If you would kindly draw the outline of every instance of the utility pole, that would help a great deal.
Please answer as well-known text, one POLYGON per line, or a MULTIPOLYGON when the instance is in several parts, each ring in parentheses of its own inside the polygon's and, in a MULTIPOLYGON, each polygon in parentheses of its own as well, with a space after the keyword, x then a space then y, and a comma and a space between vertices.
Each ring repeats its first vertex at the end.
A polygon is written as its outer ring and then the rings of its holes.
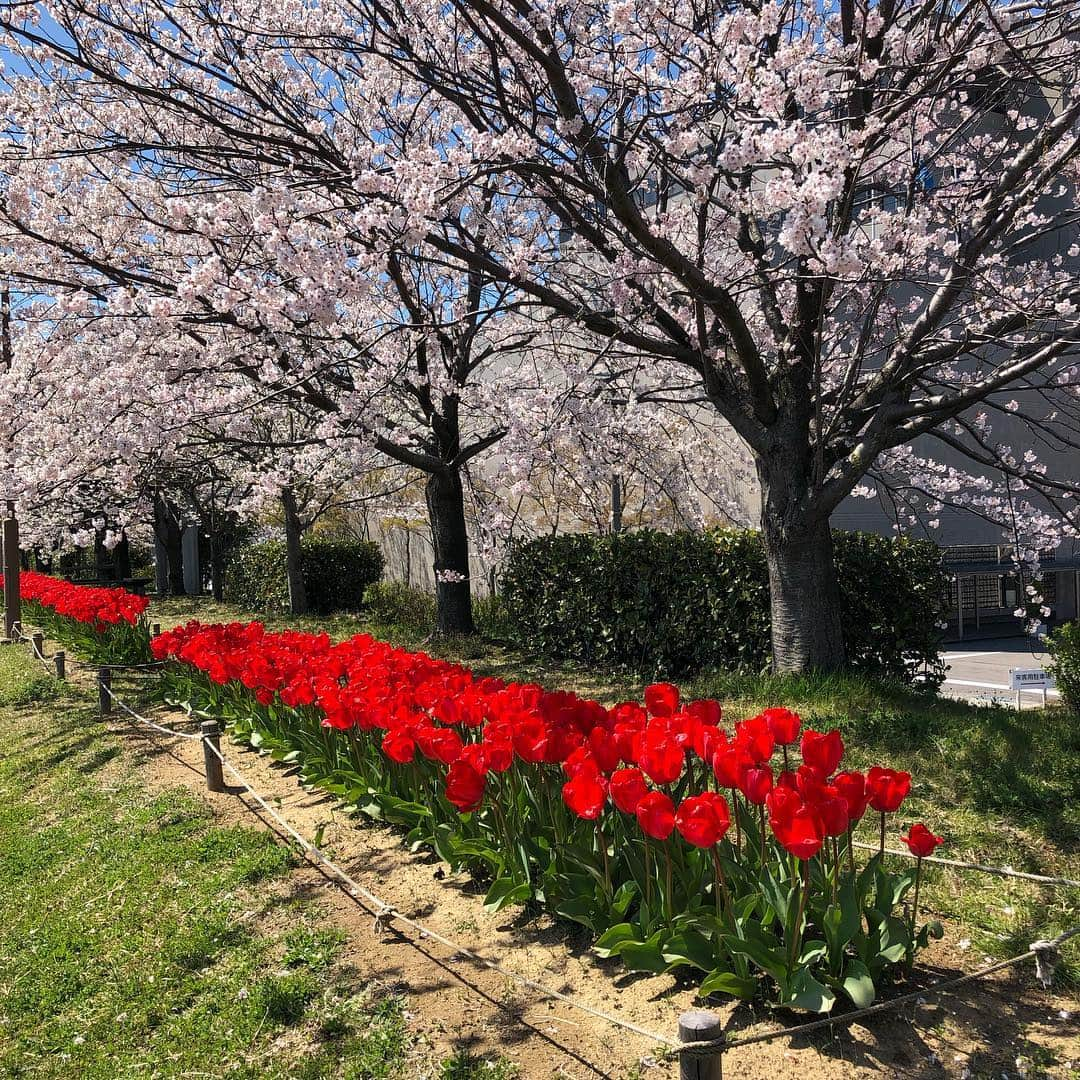
MULTIPOLYGON (((21 620, 21 605, 19 581, 20 564, 19 533, 14 500, 8 499, 2 526, 2 556, 4 587, 4 625, 5 639, 9 642, 14 640, 15 632, 21 620)), ((13 361, 11 337, 11 304, 9 287, 5 284, 0 292, 0 364, 5 372, 10 371, 13 361)))

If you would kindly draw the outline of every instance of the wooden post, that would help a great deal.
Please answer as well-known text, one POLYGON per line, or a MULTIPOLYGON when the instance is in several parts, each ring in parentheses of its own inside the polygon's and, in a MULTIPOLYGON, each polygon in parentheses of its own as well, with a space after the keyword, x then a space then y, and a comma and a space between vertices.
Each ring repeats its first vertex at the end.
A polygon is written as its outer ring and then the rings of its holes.
POLYGON ((14 640, 17 627, 21 620, 21 605, 19 581, 20 568, 19 553, 19 535, 18 524, 11 504, 8 505, 8 516, 3 519, 2 532, 4 593, 4 628, 6 640, 14 640))
POLYGON ((204 756, 204 765, 208 791, 222 793, 225 789, 223 777, 222 761, 219 755, 220 749, 220 729, 216 720, 208 720, 201 723, 200 730, 202 736, 204 756))
MULTIPOLYGON (((680 1042, 687 1043, 720 1039, 723 1035, 721 1018, 715 1013, 707 1010, 691 1010, 680 1014, 678 1029, 680 1042)), ((715 1052, 705 1056, 687 1053, 680 1054, 680 1080, 722 1080, 722 1050, 718 1048, 715 1052)))
POLYGON ((161 624, 158 622, 154 622, 151 627, 151 637, 158 637, 161 633, 161 624))
POLYGON ((54 659, 56 670, 56 678, 62 680, 66 678, 66 656, 64 651, 60 650, 54 654, 54 659))
POLYGON ((31 638, 33 648, 38 658, 44 661, 44 638, 42 632, 34 632, 31 638))
POLYGON ((112 709, 112 701, 110 693, 111 687, 111 669, 107 667, 101 667, 98 673, 99 711, 102 716, 110 715, 112 709))

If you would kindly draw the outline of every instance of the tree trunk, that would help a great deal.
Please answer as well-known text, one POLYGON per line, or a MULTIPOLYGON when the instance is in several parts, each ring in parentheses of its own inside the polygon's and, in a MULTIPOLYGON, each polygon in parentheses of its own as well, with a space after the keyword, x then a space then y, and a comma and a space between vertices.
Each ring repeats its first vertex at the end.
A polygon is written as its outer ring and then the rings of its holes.
POLYGON ((165 580, 168 595, 181 596, 185 594, 183 567, 183 535, 178 518, 164 498, 155 495, 154 502, 154 532, 161 545, 165 556, 166 568, 165 580))
POLYGON ((612 534, 618 534, 622 532, 623 526, 623 504, 621 475, 614 471, 611 475, 611 513, 610 526, 612 534))
POLYGON ((224 556, 215 518, 212 513, 208 529, 211 571, 211 596, 217 602, 222 602, 224 598, 224 556))
POLYGON ((286 571, 290 610, 290 614, 306 614, 309 609, 307 593, 302 574, 302 553, 301 540, 303 530, 293 492, 287 488, 282 488, 281 496, 284 513, 284 519, 286 542, 286 571))
POLYGON ((799 493, 792 484, 782 482, 762 485, 761 525, 769 578, 773 669, 778 672, 834 671, 843 667, 845 660, 840 593, 833 557, 833 545, 828 517, 800 509, 799 493))
POLYGON ((106 582, 115 580, 115 573, 104 544, 105 529, 94 528, 94 575, 97 580, 106 582))
POLYGON ((115 571, 117 580, 131 579, 131 569, 130 546, 126 532, 122 530, 120 539, 114 549, 113 555, 115 571))
POLYGON ((426 486, 426 496, 435 554, 436 602, 436 633, 441 634, 472 634, 474 630, 469 573, 469 547, 464 507, 464 493, 459 469, 449 465, 443 472, 429 474, 426 486))

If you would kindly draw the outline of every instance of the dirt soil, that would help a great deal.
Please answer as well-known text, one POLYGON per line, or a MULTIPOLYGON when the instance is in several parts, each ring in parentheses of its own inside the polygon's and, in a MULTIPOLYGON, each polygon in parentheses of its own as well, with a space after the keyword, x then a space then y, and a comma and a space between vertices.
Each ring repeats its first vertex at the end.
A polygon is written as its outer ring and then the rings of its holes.
MULTIPOLYGON (((453 875, 434 855, 408 852, 399 832, 344 814, 329 795, 301 787, 295 772, 249 750, 225 744, 225 756, 288 822, 310 840, 322 829, 322 849, 356 881, 404 913, 508 969, 651 1031, 675 1036, 679 1013, 698 1006, 691 984, 675 977, 628 974, 617 962, 599 960, 590 951, 586 932, 516 908, 492 915, 483 909, 483 892, 462 875, 453 875)), ((523 1080, 561 1078, 657 1079, 678 1076, 678 1065, 660 1058, 661 1045, 556 1001, 546 1000, 411 930, 376 922, 372 911, 313 863, 303 862, 290 875, 288 898, 317 902, 349 936, 344 959, 363 977, 407 996, 411 1025, 439 1049, 468 1048, 478 1054, 501 1054, 517 1064, 523 1080)), ((858 1023, 735 1049, 724 1055, 724 1076, 754 1079, 880 1077, 1080 1077, 1080 1002, 1040 989, 1031 963, 962 989, 961 996, 931 1000, 858 1023)), ((113 763, 129 777, 155 787, 185 786, 205 792, 201 744, 158 735, 118 711, 105 721, 125 742, 125 753, 113 763)), ((711 1003, 731 1038, 795 1025, 806 1018, 728 1000, 711 1003)), ((927 986, 976 967, 983 961, 949 944, 956 936, 947 926, 945 940, 921 955, 914 984, 927 986)), ((235 784, 225 794, 205 794, 220 823, 252 824, 253 817, 280 834, 280 828, 235 784)), ((148 712, 156 722, 190 732, 193 724, 183 714, 161 709, 148 712)), ((73 678, 91 690, 91 674, 81 670, 73 678)))

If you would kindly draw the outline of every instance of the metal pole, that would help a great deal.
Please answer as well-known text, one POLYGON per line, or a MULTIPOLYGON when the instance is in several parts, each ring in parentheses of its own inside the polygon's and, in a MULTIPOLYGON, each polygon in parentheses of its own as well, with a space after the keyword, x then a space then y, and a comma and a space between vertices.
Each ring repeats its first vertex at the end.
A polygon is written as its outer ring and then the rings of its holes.
MULTIPOLYGON (((721 1018, 715 1013, 707 1010, 691 1010, 680 1015, 678 1027, 679 1041, 685 1043, 709 1041, 721 1038, 723 1034, 721 1018)), ((706 1056, 687 1053, 681 1053, 679 1058, 680 1070, 680 1080, 722 1080, 722 1050, 718 1049, 706 1056)))
POLYGON ((958 608, 958 640, 963 640, 964 636, 963 596, 963 578, 957 574, 958 608))
POLYGON ((225 790, 223 775, 222 762, 220 756, 220 729, 216 720, 206 720, 199 726, 202 737, 204 756, 204 765, 207 785, 207 789, 212 792, 221 792, 225 790))

